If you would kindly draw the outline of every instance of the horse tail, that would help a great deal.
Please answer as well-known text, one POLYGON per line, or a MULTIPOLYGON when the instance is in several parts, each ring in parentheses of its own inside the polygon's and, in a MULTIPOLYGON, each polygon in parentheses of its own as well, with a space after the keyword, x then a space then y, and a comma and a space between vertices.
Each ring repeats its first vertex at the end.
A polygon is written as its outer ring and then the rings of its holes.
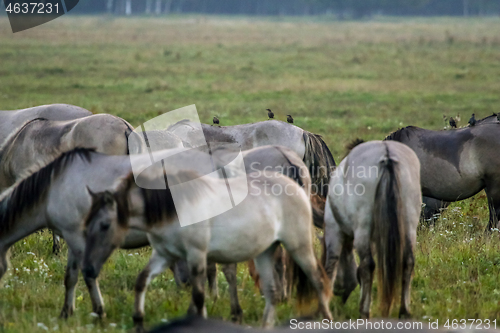
POLYGON ((311 197, 311 205, 313 216, 313 222, 315 226, 321 229, 323 229, 324 223, 324 219, 325 209, 326 199, 316 194, 312 194, 311 197))
POLYGON ((324 197, 326 197, 328 193, 328 186, 331 172, 336 165, 333 157, 329 149, 321 136, 307 131, 303 131, 303 138, 305 145, 304 161, 310 172, 312 181, 314 185, 314 192, 324 197))
POLYGON ((254 282, 255 287, 258 288, 259 288, 260 284, 260 276, 257 271, 255 265, 254 260, 252 259, 250 259, 247 263, 250 276, 254 282))
MULTIPOLYGON (((315 226, 319 228, 323 228, 324 208, 325 198, 318 195, 310 193, 312 189, 309 189, 309 192, 311 207, 313 214, 313 222, 315 226)), ((300 166, 298 166, 291 161, 281 147, 275 145, 275 147, 282 155, 286 159, 290 166, 287 170, 286 175, 293 180, 300 186, 304 188, 305 184, 306 185, 303 179, 300 166)))
MULTIPOLYGON (((295 261, 290 257, 292 256, 287 256, 287 271, 290 272, 288 276, 292 275, 291 276, 289 281, 291 282, 291 286, 295 286, 296 290, 297 299, 299 307, 310 308, 306 306, 317 296, 317 292, 313 285, 305 273, 295 261)), ((317 272, 319 272, 319 277, 324 287, 324 291, 328 296, 331 295, 330 284, 329 279, 324 268, 319 259, 315 255, 315 259, 317 264, 317 272)))
POLYGON ((383 317, 388 316, 394 299, 397 287, 402 277, 403 250, 405 247, 406 236, 404 219, 402 217, 402 202, 400 193, 399 176, 399 171, 396 160, 391 159, 388 146, 385 143, 386 151, 386 155, 380 163, 381 175, 376 190, 374 206, 373 225, 371 236, 371 241, 375 244, 377 259, 377 271, 379 290, 379 298, 383 317))

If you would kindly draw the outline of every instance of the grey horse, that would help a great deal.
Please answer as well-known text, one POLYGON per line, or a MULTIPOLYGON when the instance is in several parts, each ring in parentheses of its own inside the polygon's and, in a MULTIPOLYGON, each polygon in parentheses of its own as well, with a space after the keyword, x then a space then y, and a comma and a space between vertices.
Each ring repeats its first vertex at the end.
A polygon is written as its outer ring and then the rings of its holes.
POLYGON ((81 118, 92 115, 91 112, 83 108, 77 106, 65 104, 50 104, 23 109, 4 111, 0 111, 0 143, 4 141, 5 139, 11 132, 16 130, 27 121, 37 118, 44 118, 50 120, 71 120, 81 118))
MULTIPOLYGON (((449 206, 450 202, 445 201, 424 196, 423 199, 424 207, 422 212, 423 218, 427 220, 431 219, 441 212, 441 211, 449 206)), ((484 124, 499 123, 498 114, 493 113, 493 114, 482 119, 476 120, 476 126, 479 125, 484 124)))
MULTIPOLYGON (((373 272, 377 267, 378 275, 378 291, 381 295, 381 307, 382 317, 389 314, 398 285, 401 284, 401 300, 400 317, 409 317, 410 287, 414 264, 414 249, 416 242, 416 232, 421 209, 420 164, 417 156, 410 148, 397 142, 371 141, 356 146, 332 174, 325 212, 325 269, 333 284, 339 264, 344 267, 344 274, 350 275, 353 280, 358 278, 361 285, 360 313, 362 318, 369 318, 373 277, 373 272), (355 248, 361 260, 356 273, 353 249, 355 248), (376 251, 377 265, 373 259, 372 250, 376 251)), ((352 289, 346 291, 348 297, 352 289)))
POLYGON ((490 214, 487 230, 498 227, 498 222, 500 215, 500 157, 498 153, 500 149, 500 122, 491 122, 469 127, 444 131, 433 131, 411 126, 399 130, 389 135, 386 139, 401 142, 409 146, 417 155, 420 160, 422 195, 436 199, 451 202, 462 200, 470 197, 484 189, 487 195, 490 214))
MULTIPOLYGON (((291 124, 275 120, 270 120, 254 123, 231 126, 213 126, 205 124, 200 124, 207 142, 238 143, 243 151, 244 150, 266 145, 275 145, 287 147, 296 153, 304 162, 309 169, 311 176, 313 187, 312 191, 326 198, 330 173, 336 165, 333 157, 330 151, 320 135, 311 133, 291 124)), ((175 134, 185 141, 189 142, 196 141, 199 137, 199 128, 198 124, 194 124, 187 120, 183 120, 169 126, 168 130, 175 134)))

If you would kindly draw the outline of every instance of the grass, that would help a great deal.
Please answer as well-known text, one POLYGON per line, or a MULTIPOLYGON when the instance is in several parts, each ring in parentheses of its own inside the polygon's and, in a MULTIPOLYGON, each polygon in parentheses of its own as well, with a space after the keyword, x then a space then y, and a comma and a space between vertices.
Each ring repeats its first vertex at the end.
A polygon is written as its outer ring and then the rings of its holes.
MULTIPOLYGON (((195 103, 202 121, 209 122, 217 114, 224 126, 268 119, 265 108, 271 108, 282 121, 291 113, 299 127, 323 135, 337 162, 343 157, 345 144, 355 138, 381 139, 399 127, 413 125, 433 129, 443 129, 443 115, 461 115, 463 126, 473 111, 480 118, 500 110, 500 22, 499 18, 477 19, 378 19, 366 22, 337 22, 326 19, 312 20, 280 18, 277 22, 266 18, 184 16, 168 18, 123 18, 66 16, 34 29, 12 35, 6 17, 0 17, 0 109, 13 109, 51 103, 74 103, 97 113, 111 113, 126 118, 135 126, 159 114, 195 103)), ((488 217, 485 196, 481 195, 453 204, 432 227, 421 225, 419 229, 411 309, 418 320, 457 318, 500 318, 500 260, 498 235, 487 236, 483 233, 488 217)), ((108 317, 100 324, 90 316, 91 306, 83 281, 78 284, 76 314, 66 322, 57 318, 62 304, 65 255, 52 256, 49 233, 45 231, 14 244, 11 251, 11 268, 0 283, 0 332, 63 331, 121 331, 131 329, 134 279, 148 259, 151 250, 117 251, 105 267, 100 280, 108 317)), ((148 292, 146 306, 147 324, 151 326, 184 314, 188 306, 189 290, 178 290, 169 271, 154 280, 148 292)), ((238 280, 245 324, 259 325, 264 303, 243 265, 239 265, 238 280)), ((207 299, 210 317, 229 319, 229 304, 226 281, 219 275, 220 296, 217 301, 207 299)), ((344 306, 335 298, 331 307, 336 320, 358 318, 358 288, 344 306)), ((285 321, 295 313, 292 303, 278 306, 279 321, 285 321)), ((375 303, 371 310, 377 314, 375 303)))

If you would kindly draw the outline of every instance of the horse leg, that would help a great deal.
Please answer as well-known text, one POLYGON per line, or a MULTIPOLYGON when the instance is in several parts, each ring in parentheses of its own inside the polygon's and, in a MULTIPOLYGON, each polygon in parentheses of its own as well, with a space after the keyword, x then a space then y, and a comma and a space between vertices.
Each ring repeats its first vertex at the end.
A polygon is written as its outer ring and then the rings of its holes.
MULTIPOLYGON (((342 290, 338 293, 341 295, 344 305, 352 292, 358 285, 357 272, 357 265, 355 259, 353 248, 353 240, 350 238, 346 239, 344 235, 344 239, 342 251, 340 258, 340 263, 339 268, 337 272, 337 277, 342 277, 335 281, 341 284, 342 290)), ((340 289, 336 283, 334 286, 334 291, 340 289)))
POLYGON ((279 293, 280 301, 283 301, 286 297, 286 289, 285 272, 284 251, 282 247, 278 246, 275 251, 274 256, 274 271, 275 285, 279 293))
POLYGON ((492 228, 500 228, 499 222, 500 216, 500 184, 488 184, 485 190, 487 196, 490 216, 488 225, 487 232, 491 231, 492 228))
POLYGON ((292 258, 304 273, 316 291, 318 296, 318 300, 319 312, 323 315, 323 319, 334 320, 329 309, 329 304, 331 293, 330 285, 327 277, 321 265, 316 258, 311 243, 307 242, 291 249, 285 245, 285 249, 288 251, 292 258))
POLYGON ((53 246, 52 250, 53 254, 58 255, 61 249, 60 241, 60 237, 59 236, 55 234, 53 230, 51 230, 53 241, 53 246))
POLYGON ((148 263, 138 276, 136 281, 135 288, 135 296, 133 320, 137 332, 142 332, 143 330, 144 309, 146 290, 148 285, 154 277, 162 272, 173 262, 174 262, 173 258, 162 256, 158 254, 154 249, 152 255, 148 263))
POLYGON ((211 295, 214 300, 218 300, 218 293, 217 272, 217 266, 215 262, 209 262, 211 263, 207 263, 207 275, 209 290, 211 295))
POLYGON ((236 276, 237 270, 237 264, 235 263, 233 264, 229 264, 223 265, 222 269, 228 283, 229 287, 230 300, 231 312, 231 320, 240 324, 242 323, 242 310, 239 303, 238 299, 237 288, 237 280, 236 276))
MULTIPOLYGON (((74 291, 78 278, 78 272, 83 265, 83 257, 85 246, 85 240, 82 235, 71 232, 67 232, 62 235, 70 249, 68 252, 68 265, 66 269, 65 282, 66 290, 65 303, 61 312, 61 317, 66 317, 72 314, 75 306, 74 303, 74 291)), ((89 278, 85 277, 84 279, 89 292, 92 304, 93 310, 101 319, 104 315, 104 305, 97 280, 93 278, 89 278)))
POLYGON ((192 248, 189 252, 187 258, 188 266, 191 273, 192 296, 192 300, 190 306, 188 310, 188 314, 195 314, 206 318, 207 314, 204 302, 205 295, 204 290, 206 278, 206 271, 207 267, 206 252, 202 251, 198 249, 192 248))
POLYGON ((324 231, 324 256, 323 261, 325 270, 331 284, 329 289, 333 290, 333 289, 337 275, 338 265, 339 261, 342 251, 343 242, 341 233, 340 228, 337 223, 334 219, 332 215, 328 213, 329 209, 328 208, 326 215, 325 220, 327 220, 325 224, 324 231))
POLYGON ((79 273, 78 261, 76 257, 71 249, 69 249, 66 269, 64 281, 65 289, 65 298, 63 307, 60 314, 60 318, 67 318, 73 314, 75 307, 75 298, 74 300, 75 289, 78 279, 78 271, 79 273))
POLYGON ((368 234, 361 235, 355 235, 354 245, 360 257, 360 264, 357 273, 359 282, 360 280, 361 288, 360 313, 362 319, 368 319, 370 315, 371 294, 373 279, 373 274, 375 267, 375 263, 372 256, 370 245, 370 238, 368 234))
POLYGON ((275 317, 275 305, 277 304, 278 300, 275 283, 274 270, 274 252, 279 244, 277 243, 270 246, 269 248, 254 259, 255 265, 260 277, 260 286, 266 301, 262 323, 263 321, 263 327, 270 328, 274 327, 275 317))
POLYGON ((175 264, 171 264, 170 268, 174 276, 174 279, 176 283, 177 287, 181 288, 187 285, 189 281, 189 274, 187 266, 187 262, 184 260, 178 260, 175 264))
POLYGON ((402 282, 401 303, 399 315, 399 318, 410 318, 411 316, 409 309, 410 301, 410 291, 412 276, 414 268, 414 257, 412 243, 408 240, 407 240, 404 253, 403 254, 403 271, 402 282))
POLYGON ((0 280, 6 272, 7 272, 9 264, 7 255, 8 249, 0 249, 0 280))

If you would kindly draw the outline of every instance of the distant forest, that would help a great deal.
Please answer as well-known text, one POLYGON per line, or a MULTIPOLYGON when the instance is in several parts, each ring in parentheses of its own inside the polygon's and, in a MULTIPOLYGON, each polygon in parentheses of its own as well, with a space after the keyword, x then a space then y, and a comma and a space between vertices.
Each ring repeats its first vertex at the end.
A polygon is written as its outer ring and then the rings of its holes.
POLYGON ((500 15, 500 0, 80 0, 78 6, 73 11, 77 13, 107 13, 115 15, 166 15, 174 13, 187 13, 237 15, 283 16, 333 15, 339 19, 359 19, 376 15, 437 16, 483 16, 500 15))

